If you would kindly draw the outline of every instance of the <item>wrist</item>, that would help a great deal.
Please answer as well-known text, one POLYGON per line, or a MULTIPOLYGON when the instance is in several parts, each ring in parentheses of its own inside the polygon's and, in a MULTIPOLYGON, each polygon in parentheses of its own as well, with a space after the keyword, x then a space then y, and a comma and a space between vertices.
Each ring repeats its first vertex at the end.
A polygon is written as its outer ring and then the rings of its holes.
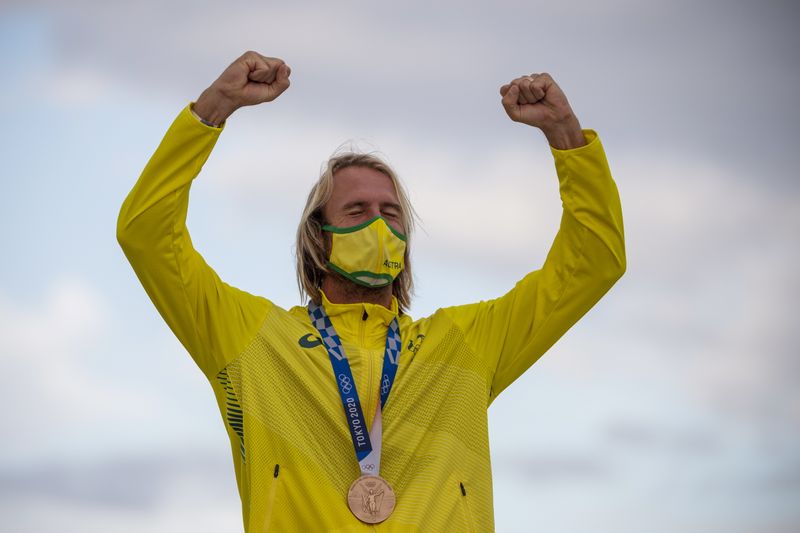
POLYGON ((580 124, 575 116, 571 116, 567 120, 542 130, 550 146, 556 149, 565 150, 577 148, 585 145, 586 143, 580 124))
POLYGON ((199 97, 191 108, 193 114, 205 124, 214 127, 220 127, 236 109, 227 99, 209 86, 199 97))

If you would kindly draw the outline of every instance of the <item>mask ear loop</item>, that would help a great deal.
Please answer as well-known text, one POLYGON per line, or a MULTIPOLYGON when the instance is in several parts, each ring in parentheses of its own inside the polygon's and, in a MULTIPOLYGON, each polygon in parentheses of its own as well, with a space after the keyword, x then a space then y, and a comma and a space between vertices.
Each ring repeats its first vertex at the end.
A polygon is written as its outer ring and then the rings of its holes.
POLYGON ((318 292, 321 291, 322 283, 325 276, 331 273, 327 263, 330 257, 332 249, 332 238, 322 228, 326 223, 320 206, 311 215, 309 219, 314 225, 322 245, 322 251, 321 266, 311 257, 307 258, 312 264, 318 265, 312 271, 312 281, 318 292))
MULTIPOLYGON (((328 271, 326 263, 330 258, 332 250, 332 236, 322 228, 329 223, 324 218, 322 207, 318 207, 312 214, 310 218, 314 223, 322 244, 322 253, 323 251, 322 263, 325 271, 328 271)), ((321 284, 321 279, 317 281, 321 284)))

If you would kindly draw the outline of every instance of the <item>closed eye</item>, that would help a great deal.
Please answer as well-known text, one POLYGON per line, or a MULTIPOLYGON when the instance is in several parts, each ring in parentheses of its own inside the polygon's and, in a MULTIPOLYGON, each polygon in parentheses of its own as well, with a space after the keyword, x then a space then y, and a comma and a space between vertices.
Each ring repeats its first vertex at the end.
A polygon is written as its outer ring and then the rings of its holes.
POLYGON ((400 219, 400 210, 399 206, 394 205, 390 205, 382 208, 381 212, 383 216, 394 219, 400 219))

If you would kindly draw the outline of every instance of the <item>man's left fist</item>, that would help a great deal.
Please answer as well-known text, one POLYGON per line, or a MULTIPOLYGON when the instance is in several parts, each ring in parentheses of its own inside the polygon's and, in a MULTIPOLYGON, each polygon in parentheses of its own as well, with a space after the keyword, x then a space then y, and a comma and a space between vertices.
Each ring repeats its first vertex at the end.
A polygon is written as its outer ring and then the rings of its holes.
POLYGON ((514 121, 540 128, 552 146, 561 149, 577 148, 585 143, 580 125, 571 108, 564 93, 548 73, 537 74, 530 75, 517 78, 501 87, 502 104, 509 117, 514 121))

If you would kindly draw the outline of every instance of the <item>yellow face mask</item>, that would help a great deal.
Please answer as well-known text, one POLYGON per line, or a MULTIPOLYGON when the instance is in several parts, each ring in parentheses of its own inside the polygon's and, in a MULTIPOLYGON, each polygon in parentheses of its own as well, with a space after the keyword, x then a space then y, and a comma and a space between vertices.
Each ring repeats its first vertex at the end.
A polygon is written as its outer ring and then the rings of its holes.
POLYGON ((326 225, 321 229, 331 233, 332 244, 328 267, 361 286, 378 288, 391 284, 404 267, 404 256, 406 247, 405 236, 393 229, 382 217, 378 216, 359 225, 345 228, 326 225))

